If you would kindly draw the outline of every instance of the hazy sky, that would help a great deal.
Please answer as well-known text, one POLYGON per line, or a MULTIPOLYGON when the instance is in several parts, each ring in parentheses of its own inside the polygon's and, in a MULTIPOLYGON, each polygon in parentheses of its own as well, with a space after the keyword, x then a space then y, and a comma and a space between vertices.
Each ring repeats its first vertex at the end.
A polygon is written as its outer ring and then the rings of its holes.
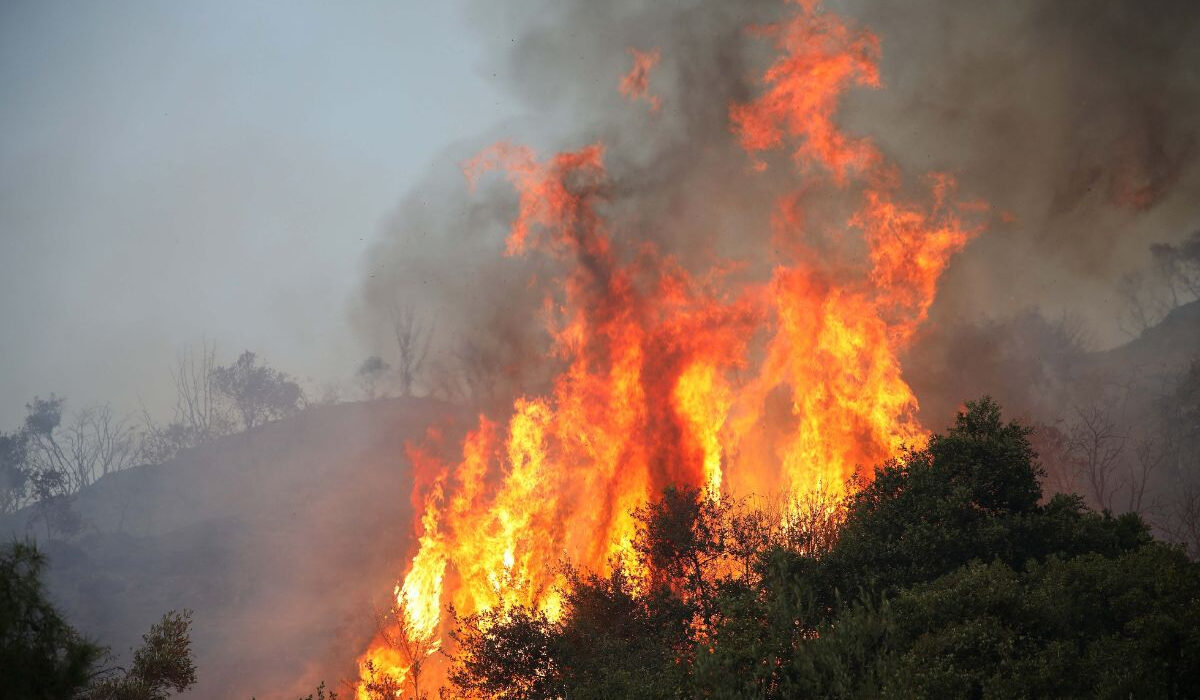
POLYGON ((207 336, 226 359, 247 348, 314 384, 348 378, 363 354, 347 324, 347 303, 361 282, 364 252, 394 205, 442 148, 515 112, 515 105, 483 79, 487 69, 457 4, 442 2, 285 3, 235 1, 84 3, 6 2, 0 12, 0 430, 15 428, 33 394, 66 393, 73 406, 110 399, 122 410, 136 410, 141 399, 154 410, 165 409, 163 384, 176 351, 207 336))

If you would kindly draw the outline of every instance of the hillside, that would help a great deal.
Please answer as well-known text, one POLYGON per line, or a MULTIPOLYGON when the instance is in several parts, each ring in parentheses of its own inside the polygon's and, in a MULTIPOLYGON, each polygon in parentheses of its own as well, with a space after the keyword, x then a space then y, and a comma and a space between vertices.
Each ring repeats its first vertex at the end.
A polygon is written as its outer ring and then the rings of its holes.
POLYGON ((1125 368, 1129 370, 1140 369, 1151 373, 1175 371, 1200 357, 1200 300, 1174 308, 1158 325, 1144 331, 1140 336, 1130 342, 1107 351, 1093 354, 1098 364, 1125 368))
MULTIPOLYGON (((51 559, 48 582, 54 600, 81 630, 122 652, 138 643, 142 632, 168 608, 192 608, 195 612, 195 647, 201 680, 190 697, 293 698, 308 692, 320 681, 353 675, 349 665, 374 632, 371 611, 380 607, 412 549, 411 483, 404 452, 404 442, 422 437, 428 425, 446 426, 449 445, 471 416, 444 403, 423 399, 390 399, 311 408, 292 418, 223 439, 160 465, 146 465, 110 475, 80 493, 75 504, 86 525, 85 533, 69 542, 47 542, 41 528, 29 525, 30 510, 0 520, 0 531, 37 538, 51 559)), ((944 414, 925 418, 939 427, 959 400, 989 392, 1027 416, 1037 416, 1039 404, 1012 391, 1053 391, 1057 398, 1086 395, 1097 377, 1138 377, 1149 406, 1149 389, 1187 364, 1200 349, 1200 302, 1176 309, 1162 324, 1122 347, 1077 357, 1068 371, 1055 370, 1049 358, 1036 352, 1046 343, 1020 340, 1037 334, 1012 332, 1014 325, 989 330, 956 352, 977 362, 974 371, 952 361, 955 351, 943 349, 939 372, 914 385, 924 404, 946 403, 944 414), (972 353, 998 332, 1011 341, 1003 356, 972 353)))
POLYGON ((428 425, 461 419, 448 405, 421 399, 393 399, 313 408, 293 418, 228 437, 160 465, 146 465, 110 475, 79 494, 76 503, 87 531, 70 542, 45 542, 45 534, 29 524, 29 509, 0 521, 0 528, 15 535, 38 537, 50 560, 48 583, 52 597, 79 630, 123 652, 140 642, 140 634, 168 608, 194 609, 194 644, 201 680, 188 697, 257 698, 293 697, 329 675, 332 660, 350 661, 373 631, 370 610, 382 604, 410 547, 410 481, 403 450, 405 441, 421 437, 428 425))

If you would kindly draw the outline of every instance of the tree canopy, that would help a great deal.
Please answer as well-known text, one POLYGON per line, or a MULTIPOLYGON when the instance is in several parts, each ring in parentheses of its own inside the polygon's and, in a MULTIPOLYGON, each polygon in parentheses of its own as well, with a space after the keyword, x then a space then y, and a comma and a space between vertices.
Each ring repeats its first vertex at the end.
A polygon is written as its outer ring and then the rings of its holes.
POLYGON ((458 621, 456 662, 450 678, 457 692, 468 697, 537 698, 1043 697, 1189 697, 1200 684, 1200 569, 1179 548, 1154 541, 1139 516, 1090 512, 1078 497, 1059 495, 1044 502, 1029 428, 1003 420, 998 405, 986 399, 969 404, 945 433, 877 469, 869 483, 858 484, 844 503, 793 504, 782 512, 765 514, 736 504, 718 504, 694 490, 672 490, 637 514, 642 526, 635 557, 649 575, 637 581, 620 565, 608 576, 571 571, 562 618, 553 621, 534 610, 494 610, 458 621))

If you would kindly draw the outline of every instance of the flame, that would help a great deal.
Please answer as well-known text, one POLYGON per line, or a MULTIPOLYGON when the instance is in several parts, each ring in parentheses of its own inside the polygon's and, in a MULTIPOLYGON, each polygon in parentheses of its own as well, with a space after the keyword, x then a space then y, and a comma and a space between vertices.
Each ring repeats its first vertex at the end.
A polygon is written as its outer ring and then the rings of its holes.
MULTIPOLYGON (((623 255, 600 210, 605 190, 604 148, 597 144, 541 160, 528 148, 500 142, 484 151, 463 168, 472 186, 489 171, 501 171, 516 191, 519 207, 507 240, 507 255, 551 255, 566 271, 545 297, 545 321, 553 355, 564 366, 547 395, 518 398, 505 428, 483 416, 465 439, 459 463, 445 466, 413 450, 420 508, 419 547, 396 594, 410 638, 428 647, 444 637, 448 605, 465 614, 517 604, 542 610, 553 620, 561 614, 562 560, 603 572, 627 556, 637 529, 630 512, 670 484, 696 484, 715 500, 727 493, 840 494, 853 473, 924 441, 927 434, 916 420, 917 400, 903 378, 898 357, 928 313, 942 272, 974 232, 958 215, 980 207, 953 203, 954 180, 939 174, 928 179, 927 205, 905 199, 897 172, 869 140, 843 135, 834 122, 840 96, 852 85, 878 86, 878 39, 804 0, 784 23, 755 30, 773 39, 781 55, 763 75, 764 92, 758 99, 729 107, 733 131, 759 171, 766 168, 761 152, 789 148, 796 169, 810 180, 823 174, 856 201, 834 252, 818 251, 808 240, 801 196, 785 196, 777 205, 771 238, 780 258, 768 278, 738 286, 726 282, 727 263, 698 278, 649 243, 623 255)), ((359 660, 403 680, 406 672, 381 634, 359 660)), ((646 74, 659 54, 632 51, 636 65, 620 87, 631 99, 645 95, 646 74)))
POLYGON ((661 101, 659 97, 649 93, 649 76, 651 71, 659 62, 661 58, 661 53, 659 49, 644 51, 631 47, 627 50, 633 59, 633 64, 629 72, 623 76, 619 84, 619 92, 632 102, 641 99, 648 101, 652 113, 658 112, 661 106, 661 101))

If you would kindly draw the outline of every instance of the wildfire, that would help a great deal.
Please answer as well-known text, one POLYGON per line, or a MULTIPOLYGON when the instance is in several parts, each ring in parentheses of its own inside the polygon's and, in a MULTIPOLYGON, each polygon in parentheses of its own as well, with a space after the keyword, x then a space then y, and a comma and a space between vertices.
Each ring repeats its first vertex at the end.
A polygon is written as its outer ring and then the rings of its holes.
MULTIPOLYGON (((630 512, 670 484, 698 485, 714 500, 728 493, 799 494, 822 488, 838 492, 858 467, 877 463, 926 438, 914 415, 918 405, 896 359, 928 312, 942 271, 974 231, 961 222, 949 177, 934 176, 924 206, 902 196, 899 175, 870 141, 839 132, 834 121, 840 96, 852 85, 878 86, 879 40, 804 0, 782 24, 756 30, 774 41, 781 55, 763 75, 764 94, 749 103, 730 105, 732 130, 752 159, 769 150, 787 149, 806 179, 825 178, 858 202, 840 234, 843 243, 834 254, 808 245, 799 196, 780 200, 770 236, 779 257, 767 280, 732 286, 720 270, 696 277, 665 252, 647 244, 624 256, 601 214, 606 174, 601 144, 541 160, 528 148, 501 143, 486 150, 464 168, 471 184, 492 170, 505 174, 520 202, 507 242, 507 255, 552 255, 568 270, 545 297, 546 323, 554 354, 566 367, 545 396, 519 398, 505 427, 485 418, 466 436, 459 463, 445 466, 417 449, 409 456, 418 475, 414 501, 420 511, 419 548, 395 594, 400 616, 394 623, 412 644, 401 654, 382 632, 359 661, 400 681, 446 635, 448 605, 465 614, 515 604, 538 608, 553 618, 559 613, 562 559, 603 572, 628 551, 636 532, 630 512)), ((659 54, 634 52, 635 66, 620 88, 630 98, 645 96, 646 75, 659 54)))
POLYGON ((643 99, 649 103, 651 112, 658 112, 661 106, 661 99, 657 96, 649 93, 649 76, 651 71, 659 62, 661 58, 661 52, 657 49, 649 51, 642 51, 632 47, 627 50, 633 58, 633 65, 630 70, 621 80, 619 87, 620 93, 631 101, 643 99))

